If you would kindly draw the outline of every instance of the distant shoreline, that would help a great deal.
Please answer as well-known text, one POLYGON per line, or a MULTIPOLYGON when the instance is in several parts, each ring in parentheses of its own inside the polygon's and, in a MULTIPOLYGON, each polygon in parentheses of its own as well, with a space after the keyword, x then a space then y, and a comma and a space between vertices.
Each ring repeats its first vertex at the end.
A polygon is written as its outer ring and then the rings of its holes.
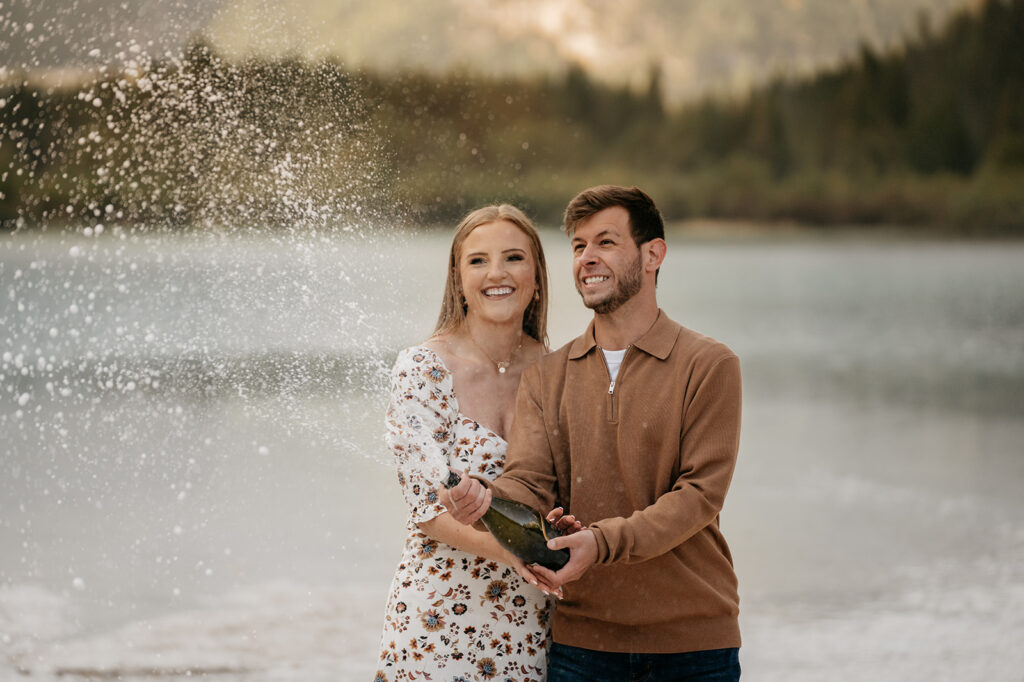
POLYGON ((1005 241, 1012 242, 1024 241, 1024 234, 1013 232, 994 232, 972 233, 954 226, 882 224, 815 224, 786 220, 759 220, 696 218, 666 222, 666 233, 670 237, 699 242, 790 241, 826 240, 831 241, 870 239, 892 241, 954 241, 977 242, 1005 241))
MULTIPOLYGON (((688 218, 666 221, 666 237, 689 242, 718 242, 722 243, 808 241, 842 241, 947 242, 951 241, 974 242, 1007 242, 1016 243, 1024 241, 1024 233, 995 231, 987 232, 970 232, 954 226, 882 224, 816 224, 787 220, 768 220, 713 218, 688 218)), ((91 240, 104 240, 151 236, 213 236, 247 238, 278 234, 283 229, 267 226, 256 228, 241 228, 233 226, 212 229, 193 226, 108 224, 101 233, 92 234, 93 226, 69 221, 50 221, 42 224, 26 225, 15 229, 8 225, 0 229, 0 238, 22 234, 60 236, 75 236, 91 240)), ((392 230, 402 233, 451 231, 455 224, 433 220, 421 222, 395 219, 389 227, 367 227, 374 232, 392 230)), ((561 232, 561 225, 537 221, 538 227, 546 231, 561 232)), ((342 231, 340 226, 326 232, 342 231)))

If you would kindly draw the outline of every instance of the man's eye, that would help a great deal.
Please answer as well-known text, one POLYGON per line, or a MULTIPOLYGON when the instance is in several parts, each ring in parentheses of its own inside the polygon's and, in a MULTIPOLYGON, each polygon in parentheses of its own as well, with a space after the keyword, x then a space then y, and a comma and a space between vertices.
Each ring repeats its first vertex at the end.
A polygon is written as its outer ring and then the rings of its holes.
POLYGON ((573 246, 573 252, 577 252, 581 251, 584 247, 584 245, 582 244, 577 244, 573 246))

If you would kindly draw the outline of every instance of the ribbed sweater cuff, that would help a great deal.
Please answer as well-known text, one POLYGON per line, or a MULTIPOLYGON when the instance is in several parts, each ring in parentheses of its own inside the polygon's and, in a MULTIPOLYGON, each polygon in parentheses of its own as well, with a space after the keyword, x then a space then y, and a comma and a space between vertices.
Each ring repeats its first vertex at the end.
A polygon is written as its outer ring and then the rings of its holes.
POLYGON ((597 545, 597 556, 595 562, 597 564, 606 563, 610 554, 610 551, 607 540, 601 528, 596 526, 590 526, 589 528, 592 532, 595 538, 597 545))

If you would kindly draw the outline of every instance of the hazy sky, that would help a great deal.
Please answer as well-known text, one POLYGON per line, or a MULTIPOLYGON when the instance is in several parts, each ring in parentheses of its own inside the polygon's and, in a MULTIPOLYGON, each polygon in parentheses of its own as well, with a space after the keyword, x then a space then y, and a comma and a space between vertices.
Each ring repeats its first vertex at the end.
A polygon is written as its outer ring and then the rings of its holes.
POLYGON ((0 0, 0 65, 11 67, 91 66, 117 60, 116 55, 134 44, 155 58, 168 51, 179 52, 189 39, 209 23, 224 4, 222 0, 0 0))
POLYGON ((936 25, 953 9, 977 0, 0 0, 0 67, 37 69, 61 66, 94 67, 101 63, 122 62, 141 53, 156 57, 179 52, 192 37, 205 34, 224 53, 238 56, 247 54, 318 56, 330 54, 352 66, 382 69, 408 67, 438 71, 459 68, 497 74, 560 73, 568 63, 579 62, 606 79, 643 86, 654 63, 662 67, 666 92, 676 100, 711 90, 734 91, 774 74, 804 73, 855 52, 860 42, 888 45, 914 33, 920 13, 927 12, 936 25))

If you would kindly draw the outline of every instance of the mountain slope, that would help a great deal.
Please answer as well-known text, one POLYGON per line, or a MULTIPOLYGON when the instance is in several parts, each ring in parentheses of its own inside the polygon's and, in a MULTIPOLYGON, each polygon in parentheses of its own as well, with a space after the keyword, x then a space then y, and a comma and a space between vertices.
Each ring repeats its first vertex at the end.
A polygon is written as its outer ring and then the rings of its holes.
POLYGON ((675 102, 709 92, 736 92, 773 75, 807 73, 851 55, 862 41, 876 46, 891 45, 916 32, 922 12, 936 25, 968 0, 845 0, 838 2, 803 0, 579 0, 422 0, 402 3, 367 0, 238 0, 224 8, 206 29, 214 45, 232 55, 261 54, 334 55, 349 64, 379 69, 416 68, 437 72, 459 68, 475 72, 504 74, 561 73, 570 62, 582 63, 595 77, 645 87, 653 64, 661 67, 666 95, 675 102))

